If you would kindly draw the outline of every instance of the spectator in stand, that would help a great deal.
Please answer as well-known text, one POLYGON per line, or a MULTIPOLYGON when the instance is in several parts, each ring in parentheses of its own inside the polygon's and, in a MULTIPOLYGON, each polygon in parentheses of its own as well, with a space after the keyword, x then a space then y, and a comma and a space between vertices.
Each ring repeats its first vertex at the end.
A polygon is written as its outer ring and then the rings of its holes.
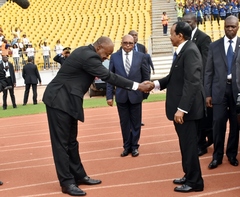
POLYGON ((55 51, 57 56, 57 54, 61 54, 62 52, 64 47, 61 45, 60 40, 61 39, 58 39, 55 46, 54 51, 55 51))
POLYGON ((20 70, 19 63, 19 56, 20 58, 19 53, 19 49, 17 45, 18 44, 15 44, 13 45, 11 51, 12 49, 12 54, 13 60, 15 71, 19 71, 20 70))
POLYGON ((220 25, 219 22, 219 10, 216 4, 217 3, 213 3, 212 7, 212 11, 213 19, 215 22, 217 20, 218 25, 220 25))
POLYGON ((13 35, 16 34, 17 36, 17 38, 22 38, 20 37, 21 29, 19 27, 15 27, 14 31, 12 27, 11 26, 11 31, 13 35))
POLYGON ((51 54, 50 50, 51 50, 49 46, 47 46, 47 42, 45 41, 44 41, 42 46, 42 41, 40 41, 39 46, 41 49, 42 47, 42 51, 44 63, 44 69, 45 71, 47 67, 48 70, 50 67, 50 60, 51 54))
POLYGON ((201 25, 203 20, 203 15, 202 11, 198 5, 196 13, 197 19, 197 27, 200 23, 201 25))
POLYGON ((27 39, 26 34, 23 34, 22 43, 25 49, 27 49, 29 44, 30 43, 28 37, 27 39))
POLYGON ((175 6, 175 10, 177 11, 177 19, 178 21, 182 21, 183 13, 184 13, 184 9, 181 2, 179 4, 175 6))
POLYGON ((236 16, 238 19, 238 14, 239 12, 237 4, 237 2, 232 2, 232 10, 231 8, 232 15, 236 16))
POLYGON ((10 44, 8 44, 8 42, 4 37, 2 41, 3 41, 3 42, 1 46, 2 55, 1 53, 2 56, 7 56, 9 53, 10 48, 10 44))
POLYGON ((36 64, 34 63, 35 61, 34 62, 35 58, 34 55, 35 57, 35 50, 32 45, 32 43, 30 43, 29 42, 28 47, 25 52, 26 53, 28 58, 30 58, 28 57, 32 58, 33 62, 31 63, 36 64))
MULTIPOLYGON (((61 55, 63 51, 63 47, 60 42, 60 39, 58 39, 55 46, 54 50, 56 54, 55 58, 57 55, 61 55)), ((58 68, 60 68, 61 64, 60 63, 56 61, 57 63, 58 68)))
POLYGON ((167 35, 168 21, 169 19, 166 13, 167 12, 163 12, 162 18, 161 18, 163 29, 163 35, 167 36, 165 35, 167 35))
POLYGON ((18 34, 13 34, 13 38, 11 42, 11 46, 12 46, 17 43, 18 39, 19 39, 17 35, 18 34))
POLYGON ((232 7, 230 2, 227 2, 225 6, 226 12, 226 17, 230 16, 231 14, 232 16, 232 10, 231 9, 232 7))
POLYGON ((224 5, 222 3, 219 7, 219 13, 221 20, 225 20, 226 18, 226 9, 224 5))
POLYGON ((211 21, 211 7, 207 2, 206 5, 204 7, 204 20, 207 21, 211 21))

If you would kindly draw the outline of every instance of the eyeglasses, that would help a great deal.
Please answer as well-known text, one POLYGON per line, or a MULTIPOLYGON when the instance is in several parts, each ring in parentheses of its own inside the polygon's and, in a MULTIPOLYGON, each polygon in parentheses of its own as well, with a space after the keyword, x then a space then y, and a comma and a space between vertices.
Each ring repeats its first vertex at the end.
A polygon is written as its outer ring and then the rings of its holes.
POLYGON ((135 43, 131 42, 121 42, 125 45, 133 45, 135 43))

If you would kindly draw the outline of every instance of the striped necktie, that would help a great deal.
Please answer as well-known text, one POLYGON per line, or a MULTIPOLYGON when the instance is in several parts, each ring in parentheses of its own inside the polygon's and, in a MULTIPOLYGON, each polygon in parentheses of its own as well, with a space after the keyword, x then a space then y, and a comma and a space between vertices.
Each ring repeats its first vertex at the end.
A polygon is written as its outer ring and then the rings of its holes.
POLYGON ((131 68, 130 63, 128 56, 130 54, 126 53, 125 67, 125 68, 127 75, 128 75, 130 71, 130 66, 131 68))

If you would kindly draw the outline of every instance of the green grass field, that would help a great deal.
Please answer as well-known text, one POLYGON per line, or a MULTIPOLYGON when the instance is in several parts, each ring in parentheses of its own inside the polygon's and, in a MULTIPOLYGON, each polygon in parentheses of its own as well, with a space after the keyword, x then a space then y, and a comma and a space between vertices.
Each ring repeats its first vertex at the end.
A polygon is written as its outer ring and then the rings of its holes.
MULTIPOLYGON (((18 105, 18 107, 16 108, 12 108, 12 106, 8 106, 7 110, 2 110, 0 114, 0 118, 13 117, 13 116, 30 115, 34 114, 45 113, 46 112, 45 105, 42 103, 37 104, 39 105, 27 104, 26 106, 18 105)), ((108 106, 106 102, 106 98, 104 97, 93 97, 89 99, 85 99, 84 102, 83 107, 86 108, 91 108, 104 107, 108 106)), ((153 102, 165 100, 165 93, 161 93, 157 94, 150 94, 147 100, 142 101, 145 102, 153 102)))

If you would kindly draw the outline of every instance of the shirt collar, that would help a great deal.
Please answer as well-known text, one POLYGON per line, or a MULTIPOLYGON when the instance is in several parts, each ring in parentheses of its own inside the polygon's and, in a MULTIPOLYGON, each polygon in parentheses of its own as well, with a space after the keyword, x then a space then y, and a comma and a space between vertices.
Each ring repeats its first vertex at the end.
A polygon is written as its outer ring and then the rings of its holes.
POLYGON ((181 50, 188 40, 187 40, 183 42, 177 47, 176 52, 177 56, 179 54, 181 50))
MULTIPOLYGON (((229 39, 230 40, 225 34, 224 39, 224 44, 225 44, 229 43, 229 39)), ((231 39, 235 45, 237 42, 237 36, 236 36, 232 39, 231 39)))

